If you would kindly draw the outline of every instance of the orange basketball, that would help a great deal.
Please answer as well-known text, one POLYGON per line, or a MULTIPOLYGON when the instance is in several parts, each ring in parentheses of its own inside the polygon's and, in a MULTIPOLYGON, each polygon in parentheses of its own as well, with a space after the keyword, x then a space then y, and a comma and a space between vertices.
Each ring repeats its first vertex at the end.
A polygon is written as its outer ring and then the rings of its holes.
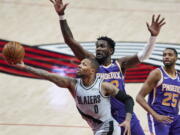
POLYGON ((23 60, 25 53, 23 46, 19 43, 17 42, 8 42, 3 48, 2 53, 4 57, 8 62, 16 64, 17 63, 21 62, 23 60))

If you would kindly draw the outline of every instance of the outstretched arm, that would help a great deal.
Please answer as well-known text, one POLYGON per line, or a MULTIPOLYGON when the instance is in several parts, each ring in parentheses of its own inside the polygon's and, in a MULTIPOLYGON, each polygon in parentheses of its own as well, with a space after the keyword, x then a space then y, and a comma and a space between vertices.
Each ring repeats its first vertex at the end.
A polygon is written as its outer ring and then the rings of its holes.
POLYGON ((68 4, 63 4, 62 0, 54 0, 56 1, 50 0, 54 5, 54 7, 56 11, 59 16, 60 20, 60 25, 61 29, 64 39, 65 43, 70 47, 76 57, 80 60, 84 59, 85 57, 89 57, 94 58, 95 56, 91 53, 84 49, 73 37, 73 35, 71 31, 69 25, 68 27, 67 20, 65 18, 65 14, 64 12, 68 4))
POLYGON ((69 89, 72 94, 74 92, 72 91, 75 85, 76 81, 74 78, 67 77, 63 77, 57 74, 53 73, 51 73, 45 70, 32 67, 25 65, 22 61, 20 64, 16 64, 15 66, 24 70, 26 70, 26 71, 36 75, 42 78, 50 81, 54 83, 58 86, 63 88, 67 88, 69 89))
POLYGON ((131 134, 130 131, 131 131, 130 128, 130 123, 133 111, 134 102, 132 97, 128 95, 124 92, 120 90, 113 85, 109 83, 105 82, 103 82, 102 85, 102 91, 101 91, 103 95, 108 96, 112 96, 116 98, 118 100, 124 103, 125 104, 126 116, 125 121, 120 124, 121 127, 122 125, 125 129, 125 133, 123 133, 129 135, 131 134))
POLYGON ((120 59, 118 59, 118 61, 120 64, 122 68, 122 71, 124 71, 128 68, 130 68, 137 64, 139 64, 139 63, 144 61, 144 60, 148 59, 151 54, 155 44, 156 38, 159 35, 161 27, 165 24, 164 18, 160 19, 160 15, 159 14, 157 18, 155 18, 155 15, 152 16, 152 21, 150 26, 149 23, 145 23, 147 24, 147 27, 151 35, 151 37, 150 37, 148 42, 144 47, 142 51, 141 51, 137 54, 133 56, 125 57, 124 57, 120 59))
POLYGON ((161 122, 172 122, 172 121, 171 117, 162 115, 159 114, 152 109, 146 101, 145 98, 145 96, 151 92, 157 85, 157 84, 159 81, 161 77, 161 74, 159 70, 156 69, 152 71, 143 85, 141 89, 136 98, 136 101, 149 113, 157 120, 161 122))

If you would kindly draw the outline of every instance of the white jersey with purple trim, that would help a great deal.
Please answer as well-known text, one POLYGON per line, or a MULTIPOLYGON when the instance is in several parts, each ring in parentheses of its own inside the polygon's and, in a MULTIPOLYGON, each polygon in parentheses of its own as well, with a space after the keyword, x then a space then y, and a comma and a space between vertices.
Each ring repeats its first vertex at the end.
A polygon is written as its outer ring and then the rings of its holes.
POLYGON ((120 134, 120 128, 118 125, 118 124, 113 118, 111 114, 111 108, 110 101, 110 97, 104 96, 103 95, 101 92, 101 87, 103 79, 97 77, 93 84, 92 85, 87 87, 83 85, 83 83, 81 79, 77 79, 76 89, 74 98, 76 103, 77 108, 83 119, 85 119, 89 125, 93 130, 95 135, 117 135, 117 133, 120 134))

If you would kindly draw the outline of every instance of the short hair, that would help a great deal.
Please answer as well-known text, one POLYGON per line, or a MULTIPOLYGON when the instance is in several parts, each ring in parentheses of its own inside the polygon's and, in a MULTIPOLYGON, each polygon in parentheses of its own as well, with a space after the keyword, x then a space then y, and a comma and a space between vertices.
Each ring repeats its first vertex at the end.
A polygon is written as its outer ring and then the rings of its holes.
POLYGON ((86 59, 90 60, 92 68, 94 68, 96 71, 97 72, 99 68, 99 64, 100 65, 98 61, 94 58, 87 57, 86 59))
POLYGON ((165 48, 165 50, 168 49, 172 50, 172 52, 173 50, 176 56, 177 57, 178 57, 178 53, 176 49, 174 48, 165 48))
POLYGON ((102 36, 96 39, 98 40, 102 40, 107 41, 107 42, 111 49, 112 48, 113 49, 113 53, 114 53, 115 47, 115 41, 110 38, 106 36, 102 36))

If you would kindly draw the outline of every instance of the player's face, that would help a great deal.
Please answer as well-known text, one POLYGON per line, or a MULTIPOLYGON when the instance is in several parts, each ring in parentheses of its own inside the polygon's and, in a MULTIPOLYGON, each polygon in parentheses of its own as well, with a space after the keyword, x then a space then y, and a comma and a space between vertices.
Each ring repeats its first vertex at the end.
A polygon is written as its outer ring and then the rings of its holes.
POLYGON ((101 61, 106 59, 107 57, 111 56, 112 52, 112 48, 110 48, 110 47, 107 42, 108 41, 102 40, 98 40, 96 43, 96 58, 99 62, 100 59, 101 61))
POLYGON ((173 50, 169 49, 165 49, 167 50, 164 50, 163 55, 163 64, 166 66, 170 66, 175 65, 177 59, 176 55, 173 50))
POLYGON ((91 73, 92 68, 91 65, 91 61, 88 59, 83 59, 79 65, 78 68, 77 73, 77 77, 81 77, 86 76, 91 73))

